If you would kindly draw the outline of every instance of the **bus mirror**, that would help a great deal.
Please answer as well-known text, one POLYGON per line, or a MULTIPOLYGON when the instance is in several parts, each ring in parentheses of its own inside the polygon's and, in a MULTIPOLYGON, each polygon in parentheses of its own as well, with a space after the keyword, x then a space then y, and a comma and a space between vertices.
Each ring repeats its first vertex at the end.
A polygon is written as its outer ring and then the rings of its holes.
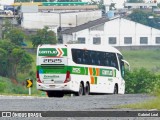
POLYGON ((130 70, 130 65, 127 61, 122 59, 122 63, 123 61, 128 67, 129 72, 130 70))

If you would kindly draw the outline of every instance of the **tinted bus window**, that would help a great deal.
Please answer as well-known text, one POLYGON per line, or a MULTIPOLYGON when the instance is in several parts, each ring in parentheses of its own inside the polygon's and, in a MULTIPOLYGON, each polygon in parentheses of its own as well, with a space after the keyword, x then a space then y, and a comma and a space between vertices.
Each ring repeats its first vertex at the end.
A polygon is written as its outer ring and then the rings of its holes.
POLYGON ((115 53, 103 52, 98 51, 84 50, 76 49, 72 49, 72 57, 74 62, 78 64, 94 65, 101 66, 106 66, 113 67, 118 69, 118 65, 117 58, 115 53))

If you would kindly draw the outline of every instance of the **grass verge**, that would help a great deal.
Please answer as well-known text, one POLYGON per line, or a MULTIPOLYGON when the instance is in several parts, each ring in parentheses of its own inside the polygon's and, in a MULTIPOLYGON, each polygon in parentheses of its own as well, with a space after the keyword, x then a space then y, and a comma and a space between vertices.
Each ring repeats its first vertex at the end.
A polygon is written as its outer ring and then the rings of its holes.
POLYGON ((145 109, 149 110, 153 109, 156 110, 160 110, 160 92, 158 93, 154 93, 156 94, 156 98, 146 101, 139 103, 125 105, 121 105, 116 107, 117 108, 124 108, 139 109, 145 109))

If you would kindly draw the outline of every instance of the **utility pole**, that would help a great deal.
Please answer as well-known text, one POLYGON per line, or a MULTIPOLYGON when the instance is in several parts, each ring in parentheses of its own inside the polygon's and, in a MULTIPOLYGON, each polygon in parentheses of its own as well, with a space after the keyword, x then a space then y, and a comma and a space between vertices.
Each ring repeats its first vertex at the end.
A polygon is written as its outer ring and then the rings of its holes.
POLYGON ((61 25, 61 12, 59 12, 59 27, 57 29, 58 42, 59 43, 63 43, 61 31, 62 30, 61 25))

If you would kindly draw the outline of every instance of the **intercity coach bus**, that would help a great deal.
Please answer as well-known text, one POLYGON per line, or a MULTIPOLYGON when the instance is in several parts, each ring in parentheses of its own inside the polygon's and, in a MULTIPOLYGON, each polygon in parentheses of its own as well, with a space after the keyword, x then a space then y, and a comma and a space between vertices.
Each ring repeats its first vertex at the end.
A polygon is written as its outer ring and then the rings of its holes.
POLYGON ((124 60, 122 54, 115 48, 110 46, 92 45, 73 44, 59 45, 55 45, 46 44, 42 45, 39 45, 37 49, 37 89, 43 91, 47 92, 48 97, 63 97, 64 94, 72 93, 78 96, 91 94, 94 93, 104 93, 121 94, 125 94, 125 83, 124 78, 125 72, 124 63, 129 64, 128 62, 124 60))

